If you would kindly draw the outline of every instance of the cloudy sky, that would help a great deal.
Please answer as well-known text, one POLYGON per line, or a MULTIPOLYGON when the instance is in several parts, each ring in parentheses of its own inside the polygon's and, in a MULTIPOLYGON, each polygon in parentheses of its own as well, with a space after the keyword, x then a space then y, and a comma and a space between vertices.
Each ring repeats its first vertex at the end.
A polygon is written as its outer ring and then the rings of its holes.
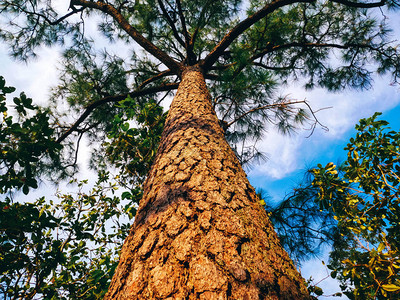
POLYGON ((248 174, 254 186, 266 188, 272 197, 278 197, 289 187, 298 181, 304 175, 304 170, 318 163, 324 164, 331 161, 335 162, 345 159, 345 154, 343 150, 349 139, 355 132, 354 127, 359 119, 372 116, 375 111, 384 112, 382 118, 390 122, 393 129, 399 130, 400 120, 400 87, 390 85, 390 77, 376 77, 375 82, 372 89, 367 91, 344 91, 340 93, 328 93, 320 88, 307 93, 299 86, 290 88, 290 94, 299 99, 306 99, 310 103, 314 110, 329 107, 317 113, 317 117, 322 124, 328 127, 328 132, 318 126, 310 137, 308 130, 299 130, 297 134, 289 136, 283 136, 274 131, 267 133, 264 140, 260 144, 261 148, 268 154, 269 159, 264 163, 254 167, 248 174))
MULTIPOLYGON (((248 173, 250 180, 255 187, 265 189, 274 201, 278 201, 300 181, 306 169, 319 163, 335 162, 345 159, 345 153, 343 149, 351 136, 355 134, 354 126, 360 118, 370 117, 374 112, 379 111, 384 113, 382 118, 388 120, 394 130, 400 130, 400 91, 399 86, 391 86, 389 77, 375 77, 372 89, 364 92, 354 91, 346 91, 339 93, 331 93, 318 89, 306 93, 300 85, 294 84, 281 93, 288 94, 293 98, 300 100, 306 99, 315 110, 327 107, 331 109, 321 110, 317 115, 319 121, 329 128, 329 132, 317 127, 312 136, 308 137, 309 132, 305 130, 299 130, 297 134, 289 136, 283 136, 274 131, 269 131, 259 146, 268 156, 268 160, 259 165, 255 165, 248 173)), ((57 83, 57 63, 60 57, 57 49, 42 48, 37 59, 27 64, 11 60, 7 54, 7 48, 0 44, 0 74, 6 78, 7 84, 16 87, 18 93, 23 91, 37 103, 44 104, 49 94, 49 88, 57 83)), ((307 279, 311 274, 316 280, 325 277, 326 273, 320 262, 303 266, 303 273, 307 279), (321 266, 317 271, 315 264, 321 266)), ((324 286, 327 293, 338 291, 334 284, 327 282, 324 286)), ((39 194, 47 193, 50 186, 45 185, 39 194)), ((400 29, 400 19, 396 19, 394 26, 400 29)))

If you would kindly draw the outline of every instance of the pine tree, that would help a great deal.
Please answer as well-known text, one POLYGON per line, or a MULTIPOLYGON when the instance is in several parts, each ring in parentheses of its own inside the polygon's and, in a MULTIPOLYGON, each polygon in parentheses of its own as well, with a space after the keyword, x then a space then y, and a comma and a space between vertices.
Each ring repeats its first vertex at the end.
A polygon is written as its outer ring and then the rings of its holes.
POLYGON ((126 241, 122 251, 120 263, 105 299, 129 298, 142 299, 164 299, 171 296, 176 299, 216 299, 230 297, 234 299, 251 299, 272 297, 291 299, 308 298, 304 283, 287 255, 280 246, 276 234, 233 152, 225 140, 224 135, 211 105, 211 100, 201 70, 197 67, 191 67, 184 73, 177 93, 171 106, 155 161, 144 185, 144 192, 131 234, 126 241))
POLYGON ((370 87, 374 70, 393 73, 393 82, 398 82, 400 71, 399 54, 396 45, 388 40, 387 14, 379 9, 398 9, 398 1, 356 2, 344 0, 322 1, 300 0, 277 0, 265 2, 217 1, 101 1, 71 0, 69 13, 59 16, 51 1, 33 1, 15 0, 1 2, 2 21, 0 36, 10 44, 12 54, 21 59, 28 59, 39 45, 62 44, 66 49, 60 87, 55 90, 54 99, 65 101, 78 113, 84 110, 75 123, 66 130, 60 127, 57 142, 66 144, 75 134, 80 136, 87 132, 92 139, 101 139, 110 129, 109 117, 122 110, 116 103, 128 97, 144 102, 160 93, 178 89, 170 108, 154 163, 144 184, 144 193, 131 231, 123 246, 120 262, 106 297, 110 299, 269 299, 309 299, 305 283, 282 248, 261 204, 249 183, 238 159, 226 141, 238 146, 234 149, 244 162, 253 154, 246 149, 249 141, 260 139, 268 121, 275 123, 284 131, 290 130, 296 122, 303 122, 307 116, 304 110, 293 106, 298 102, 274 97, 274 89, 300 77, 309 89, 319 85, 333 91, 348 87, 361 89, 370 87), (130 63, 108 52, 96 57, 95 42, 85 35, 84 24, 91 16, 100 19, 99 28, 108 39, 138 44, 150 57, 139 54, 136 45, 130 63), (330 61, 333 54, 341 58, 340 64, 330 61))

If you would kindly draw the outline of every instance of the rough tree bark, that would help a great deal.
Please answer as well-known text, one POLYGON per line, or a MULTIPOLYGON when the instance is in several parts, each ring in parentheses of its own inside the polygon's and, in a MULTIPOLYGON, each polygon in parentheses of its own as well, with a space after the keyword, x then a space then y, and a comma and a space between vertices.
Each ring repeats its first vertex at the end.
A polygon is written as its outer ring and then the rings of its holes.
POLYGON ((227 142, 211 104, 211 99, 200 67, 189 67, 184 72, 176 95, 171 105, 156 159, 144 185, 144 194, 133 227, 123 247, 119 264, 105 299, 310 299, 304 281, 281 246, 270 222, 236 157, 227 142))

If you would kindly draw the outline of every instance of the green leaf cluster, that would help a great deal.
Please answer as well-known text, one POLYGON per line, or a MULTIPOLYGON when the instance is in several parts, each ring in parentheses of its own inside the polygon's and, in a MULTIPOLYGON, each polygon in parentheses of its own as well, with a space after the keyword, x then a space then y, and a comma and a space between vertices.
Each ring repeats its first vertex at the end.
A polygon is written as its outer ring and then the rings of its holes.
POLYGON ((163 108, 155 101, 151 100, 141 103, 129 97, 120 102, 118 106, 122 112, 116 115, 112 122, 113 126, 108 135, 108 141, 103 144, 108 162, 118 169, 119 177, 121 183, 126 186, 130 186, 137 190, 141 190, 141 186, 152 164, 155 157, 167 114, 163 112, 163 108))
POLYGON ((56 200, 47 200, 41 198, 31 203, 14 203, 8 198, 0 202, 0 293, 4 299, 102 299, 106 291, 118 262, 119 251, 130 227, 132 213, 136 210, 137 204, 132 198, 130 192, 120 193, 115 183, 109 178, 109 174, 100 172, 96 183, 93 188, 88 190, 86 181, 79 182, 75 181, 79 189, 76 194, 58 194, 56 200))
POLYGON ((55 164, 59 161, 59 153, 62 146, 55 141, 54 130, 49 121, 49 111, 38 107, 32 103, 32 99, 29 98, 23 93, 13 99, 16 115, 9 111, 7 103, 6 95, 15 91, 15 88, 6 86, 4 78, 0 76, 0 110, 1 114, 0 133, 0 194, 10 192, 14 189, 21 189, 27 195, 30 188, 38 188, 37 175, 45 170, 46 165, 55 164))
POLYGON ((388 122, 376 119, 381 113, 376 113, 371 118, 363 119, 356 125, 357 133, 347 146, 348 156, 342 166, 338 167, 331 163, 313 170, 314 177, 313 185, 319 189, 318 202, 321 209, 332 212, 337 221, 340 235, 335 241, 333 250, 330 255, 330 267, 332 277, 337 277, 342 283, 344 292, 352 299, 397 299, 400 294, 400 167, 400 133, 387 128, 388 122))
POLYGON ((79 181, 73 180, 69 183, 77 185, 78 192, 71 194, 58 193, 56 200, 48 200, 43 197, 33 202, 17 203, 5 194, 21 187, 26 195, 29 191, 28 187, 37 188, 36 178, 41 168, 42 156, 52 154, 57 160, 61 146, 53 138, 54 133, 46 110, 42 110, 23 94, 13 99, 17 120, 8 115, 8 108, 5 95, 14 92, 14 88, 5 86, 5 81, 1 76, 0 80, 1 98, 0 107, 3 114, 1 133, 2 159, 2 186, 1 194, 6 197, 0 200, 0 294, 5 299, 102 299, 106 291, 118 262, 119 253, 122 243, 128 234, 132 220, 135 215, 142 192, 140 184, 150 167, 161 133, 165 118, 162 108, 155 102, 146 103, 142 107, 129 97, 118 106, 125 112, 116 116, 109 134, 110 144, 105 144, 110 150, 109 157, 110 163, 121 170, 121 175, 111 180, 108 171, 99 170, 97 183, 89 190, 87 180, 79 181), (127 121, 134 119, 139 124, 141 129, 129 128, 127 121), (120 191, 118 185, 130 183, 134 180, 135 186, 120 191), (136 148, 126 148, 130 141, 136 148), (136 174, 130 174, 129 170, 134 170, 136 174), (126 157, 118 157, 126 152, 126 157))

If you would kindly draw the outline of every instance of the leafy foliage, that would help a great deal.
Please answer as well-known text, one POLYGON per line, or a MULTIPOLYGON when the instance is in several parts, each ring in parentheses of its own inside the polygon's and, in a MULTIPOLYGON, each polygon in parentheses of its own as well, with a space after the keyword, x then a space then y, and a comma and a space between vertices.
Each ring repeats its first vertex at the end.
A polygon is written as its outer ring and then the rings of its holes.
MULTIPOLYGON (((9 196, 0 201, 0 292, 5 299, 102 299, 118 262, 118 254, 123 242, 127 235, 139 201, 142 195, 140 184, 151 164, 164 122, 164 115, 160 106, 148 103, 140 110, 138 105, 133 105, 134 101, 129 98, 120 104, 126 113, 116 116, 113 129, 109 136, 111 141, 107 146, 113 154, 109 152, 109 158, 114 165, 121 168, 121 176, 112 181, 108 172, 100 170, 98 174, 98 180, 92 189, 87 191, 87 180, 82 181, 72 180, 70 184, 76 184, 79 190, 76 194, 58 194, 56 200, 47 200, 43 197, 33 202, 15 203, 9 196), (140 129, 127 129, 125 121, 133 119, 144 126, 140 129), (134 187, 120 193, 118 186, 129 181, 135 181, 134 187), (138 148, 125 147, 129 142, 133 142, 138 148), (136 174, 130 174, 129 169, 136 170, 136 174), (134 159, 125 166, 129 157, 134 159), (119 155, 126 152, 125 157, 119 155)), ((5 94, 13 92, 15 88, 7 87, 1 77, 2 91, 1 105, 5 119, 2 124, 2 163, 9 168, 10 172, 2 174, 2 178, 7 178, 12 171, 18 170, 17 163, 31 166, 30 180, 36 184, 39 156, 53 148, 58 151, 61 146, 52 137, 52 131, 46 114, 42 117, 40 110, 22 93, 20 98, 14 98, 20 122, 13 122, 13 117, 8 117, 5 94), (27 107, 37 111, 33 118, 28 118, 27 107), (36 128, 42 129, 43 137, 35 132, 36 128), (15 149, 16 155, 9 155, 10 150, 15 149), (32 145, 39 150, 30 152, 32 145), (20 101, 24 101, 25 108, 20 101), (7 136, 13 139, 6 140, 7 136)), ((20 188, 27 173, 22 167, 17 175, 23 176, 21 180, 4 180, 2 194, 20 188)), ((23 186, 24 193, 30 192, 23 186)))
POLYGON ((0 289, 3 299, 102 299, 106 291, 118 262, 118 254, 124 240, 127 236, 132 218, 138 202, 133 201, 130 192, 117 193, 118 187, 110 179, 108 173, 99 173, 98 180, 92 189, 86 192, 87 181, 75 182, 80 190, 75 194, 58 194, 56 201, 41 198, 31 203, 14 203, 8 198, 0 202, 0 289))
POLYGON ((392 131, 387 127, 388 122, 376 119, 381 113, 376 113, 372 118, 362 119, 356 127, 358 131, 355 138, 351 139, 345 150, 348 150, 348 157, 342 166, 338 167, 331 163, 313 170, 314 178, 313 185, 319 189, 319 202, 321 209, 331 212, 337 221, 341 237, 335 240, 334 248, 330 256, 330 268, 332 277, 336 277, 342 282, 345 293, 352 299, 397 299, 400 294, 400 235, 399 219, 400 213, 400 132, 392 131))
MULTIPOLYGON (((393 67, 389 65, 399 59, 395 49, 390 46, 385 54, 379 50, 390 34, 390 30, 384 20, 380 22, 366 10, 350 8, 332 1, 317 1, 293 6, 274 12, 250 29, 244 37, 247 43, 258 45, 253 54, 260 57, 259 66, 278 74, 286 83, 287 79, 305 79, 305 88, 312 88, 318 85, 334 91, 349 87, 359 89, 370 88, 372 71, 365 69, 370 62, 368 58, 372 55, 380 64, 379 70, 384 72, 393 67), (335 65, 335 60, 330 60, 333 52, 341 61, 339 65, 335 65)), ((399 75, 399 69, 396 69, 392 77, 396 81, 399 75)), ((255 2, 254 6, 259 7, 259 3, 255 2)))
POLYGON ((107 159, 112 165, 119 169, 119 174, 120 182, 126 185, 132 185, 140 189, 143 182, 150 168, 155 157, 166 117, 162 107, 154 101, 145 102, 142 106, 133 99, 129 97, 119 103, 119 107, 124 111, 114 117, 113 127, 108 136, 110 141, 103 144, 107 159), (136 123, 134 128, 131 126, 132 120, 136 123))
POLYGON ((32 99, 29 98, 22 92, 19 97, 14 97, 13 101, 17 115, 16 117, 9 113, 6 99, 6 95, 15 91, 15 88, 5 86, 5 82, 4 78, 0 76, 0 110, 2 114, 1 118, 0 137, 0 147, 1 152, 0 161, 0 194, 10 192, 13 188, 22 189, 24 194, 28 194, 30 188, 38 188, 37 175, 47 170, 52 166, 53 168, 59 164, 59 152, 62 146, 55 141, 54 134, 54 130, 49 122, 49 114, 48 110, 40 108, 32 103, 32 99))

